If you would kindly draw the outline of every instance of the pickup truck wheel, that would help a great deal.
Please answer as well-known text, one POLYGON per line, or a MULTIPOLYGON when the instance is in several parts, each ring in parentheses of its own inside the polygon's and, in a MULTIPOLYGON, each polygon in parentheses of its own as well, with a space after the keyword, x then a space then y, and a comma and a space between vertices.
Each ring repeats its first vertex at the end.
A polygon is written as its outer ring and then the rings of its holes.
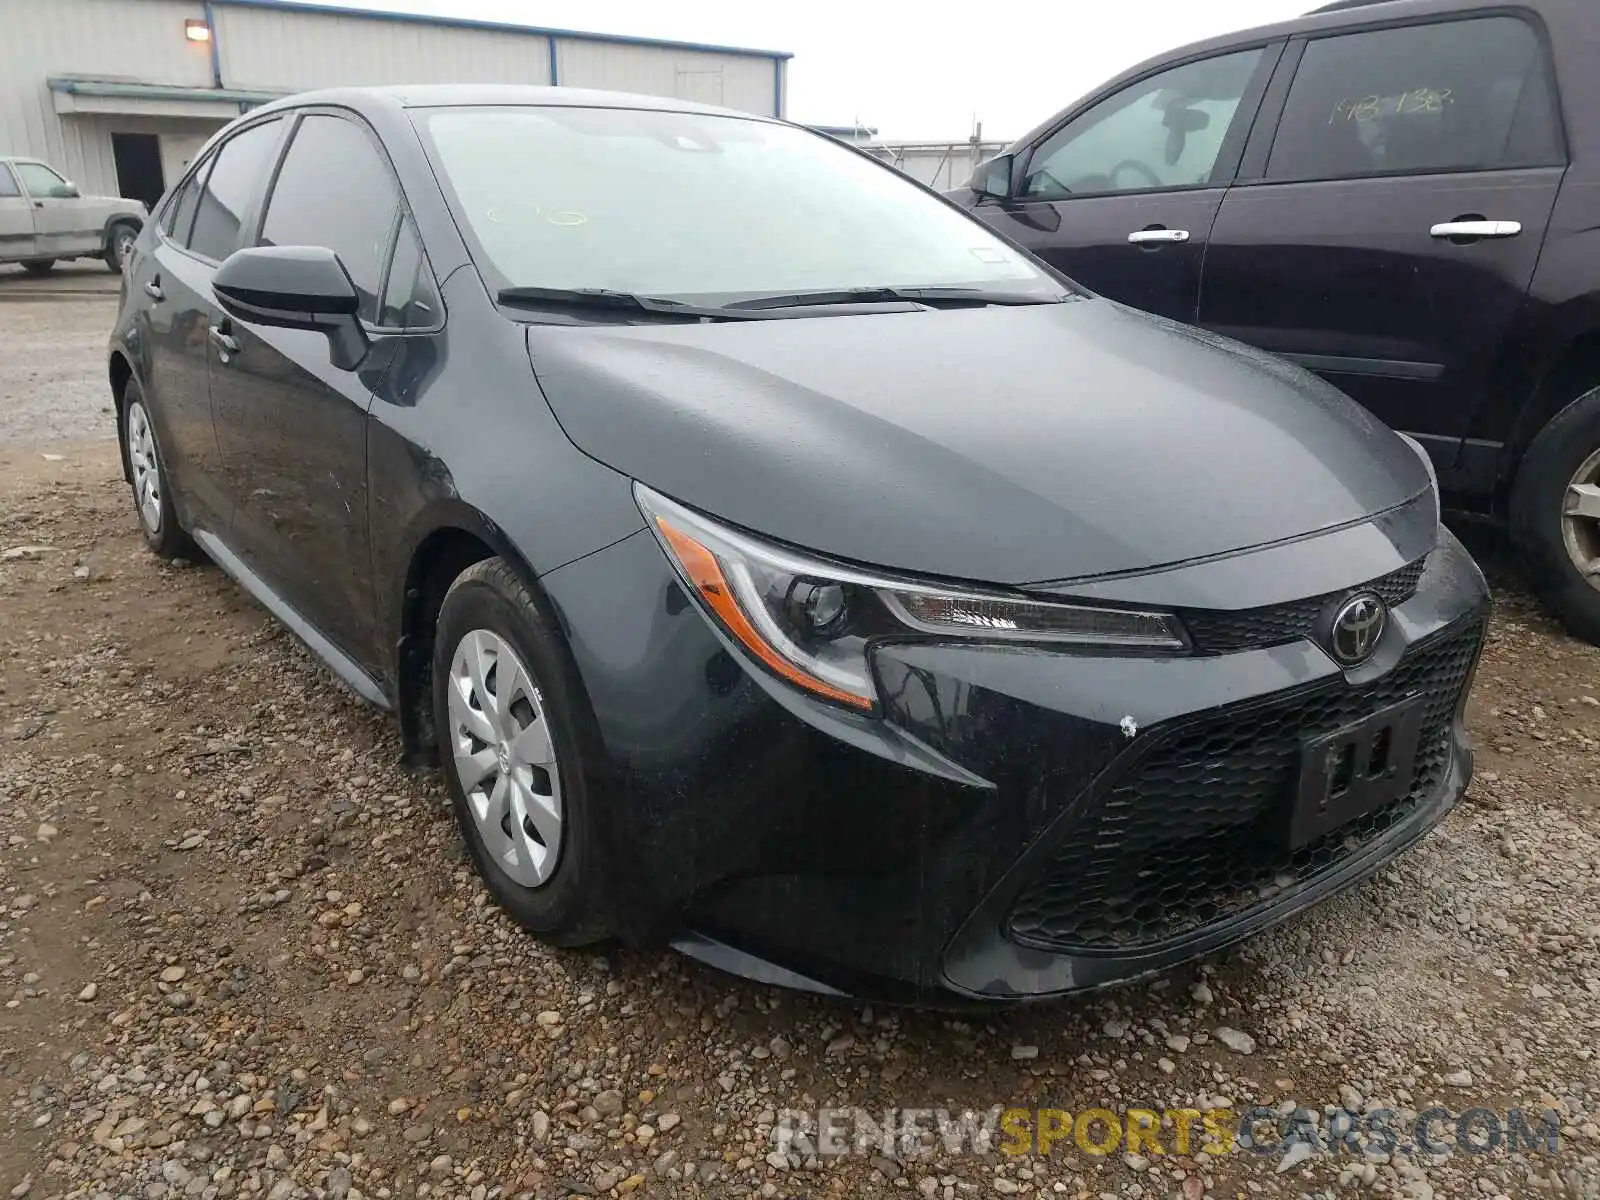
POLYGON ((109 269, 116 274, 121 274, 138 236, 138 229, 130 222, 117 222, 112 225, 108 232, 103 258, 109 269))
POLYGON ((34 259, 24 261, 22 265, 26 273, 32 276, 41 277, 51 272, 55 265, 56 260, 52 258, 34 259))
POLYGON ((1525 559, 1534 589, 1577 637, 1600 645, 1600 391, 1599 387, 1577 398, 1548 423, 1529 447, 1519 467, 1511 499, 1512 536, 1525 559))

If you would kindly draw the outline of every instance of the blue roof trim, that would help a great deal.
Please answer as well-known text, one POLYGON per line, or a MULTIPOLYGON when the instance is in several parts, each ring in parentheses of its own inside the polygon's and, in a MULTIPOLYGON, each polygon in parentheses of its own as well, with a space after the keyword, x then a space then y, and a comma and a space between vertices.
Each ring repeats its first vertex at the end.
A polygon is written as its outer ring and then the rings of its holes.
POLYGON ((232 103, 264 103, 281 98, 287 93, 221 88, 201 88, 178 85, 152 84, 64 77, 48 77, 47 85, 51 91, 77 95, 147 99, 162 99, 232 103))
POLYGON ((793 58, 793 53, 712 44, 497 22, 478 19, 429 15, 304 2, 300 0, 211 0, 216 7, 236 7, 372 19, 429 26, 532 35, 583 41, 686 50, 769 59, 786 60, 793 58))

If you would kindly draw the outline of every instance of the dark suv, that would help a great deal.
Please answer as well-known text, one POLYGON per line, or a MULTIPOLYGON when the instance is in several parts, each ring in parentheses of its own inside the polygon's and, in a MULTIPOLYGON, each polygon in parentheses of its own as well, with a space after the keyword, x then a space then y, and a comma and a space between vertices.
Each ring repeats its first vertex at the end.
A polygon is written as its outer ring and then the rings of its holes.
POLYGON ((1252 343, 1319 372, 1394 427, 1426 445, 1447 495, 1508 521, 1540 593, 1578 635, 1600 643, 1600 71, 1600 6, 1592 0, 1389 0, 1334 5, 1301 19, 1185 47, 1132 69, 1048 120, 950 196, 1085 285, 1111 298, 1252 343))

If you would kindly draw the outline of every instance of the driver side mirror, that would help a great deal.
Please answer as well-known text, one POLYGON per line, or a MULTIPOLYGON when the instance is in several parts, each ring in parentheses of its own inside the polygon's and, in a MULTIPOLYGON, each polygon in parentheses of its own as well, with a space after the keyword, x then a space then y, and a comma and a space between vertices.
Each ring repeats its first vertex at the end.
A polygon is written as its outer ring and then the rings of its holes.
POLYGON ((1187 107, 1179 103, 1167 107, 1162 121, 1168 131, 1165 149, 1165 160, 1168 166, 1174 166, 1182 156, 1189 134, 1201 132, 1210 126, 1210 115, 1201 110, 1187 107))
POLYGON ((982 197, 1005 200, 1010 197, 1014 154, 1004 153, 980 164, 973 176, 970 185, 975 192, 982 197))
POLYGON ((51 187, 48 193, 49 198, 65 199, 79 198, 80 193, 75 184, 69 180, 65 182, 51 187))
POLYGON ((213 280, 213 290, 220 307, 232 317, 247 323, 322 332, 329 338, 331 363, 341 369, 354 370, 365 357, 370 344, 357 316, 361 298, 336 253, 321 247, 251 247, 234 252, 220 267, 213 280))

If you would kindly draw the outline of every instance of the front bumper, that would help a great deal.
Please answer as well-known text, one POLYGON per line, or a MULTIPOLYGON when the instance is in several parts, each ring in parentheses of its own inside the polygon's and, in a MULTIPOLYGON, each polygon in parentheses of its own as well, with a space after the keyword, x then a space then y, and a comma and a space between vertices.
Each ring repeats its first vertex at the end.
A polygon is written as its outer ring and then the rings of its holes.
POLYGON ((1483 577, 1452 535, 1442 529, 1412 594, 1396 606, 1374 659, 1344 672, 1310 639, 1205 656, 1149 659, 962 644, 911 643, 881 647, 874 658, 884 715, 868 719, 810 700, 739 661, 684 596, 650 535, 640 534, 546 577, 546 588, 562 617, 610 759, 599 821, 618 885, 615 916, 630 941, 669 941, 726 969, 789 985, 930 1004, 1037 999, 1141 978, 1236 941, 1372 874, 1439 820, 1467 787, 1472 761, 1460 719, 1489 608, 1483 577), (1293 854, 1271 839, 1292 788, 1300 740, 1407 697, 1426 697, 1415 785, 1400 801, 1293 854))

